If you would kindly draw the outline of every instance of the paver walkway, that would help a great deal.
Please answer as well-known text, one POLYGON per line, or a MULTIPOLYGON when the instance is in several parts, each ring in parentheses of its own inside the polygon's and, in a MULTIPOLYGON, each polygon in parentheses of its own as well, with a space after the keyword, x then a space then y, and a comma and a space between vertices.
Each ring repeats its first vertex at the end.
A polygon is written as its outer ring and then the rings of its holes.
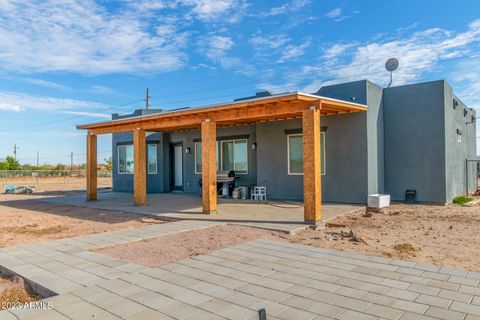
POLYGON ((137 240, 141 238, 211 226, 213 222, 201 221, 181 221, 176 222, 89 236, 47 242, 40 244, 7 248, 0 251, 0 264, 39 284, 42 291, 60 294, 43 301, 53 303, 53 310, 13 310, 0 312, 0 319, 253 319, 258 319, 257 311, 265 307, 269 319, 333 319, 346 320, 379 319, 424 320, 443 319, 480 320, 480 273, 325 249, 268 240, 257 240, 216 251, 209 255, 194 257, 157 268, 147 268, 86 250, 90 248, 137 240))

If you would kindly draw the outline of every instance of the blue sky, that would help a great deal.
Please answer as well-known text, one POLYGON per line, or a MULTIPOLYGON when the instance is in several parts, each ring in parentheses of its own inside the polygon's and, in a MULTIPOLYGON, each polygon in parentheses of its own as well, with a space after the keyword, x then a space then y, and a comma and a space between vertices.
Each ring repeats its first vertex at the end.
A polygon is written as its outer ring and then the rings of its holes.
MULTIPOLYGON (((297 90, 315 92, 323 85, 367 78, 383 87, 388 83, 388 75, 384 69, 384 61, 393 55, 399 58, 400 66, 394 77, 393 85, 440 79, 447 79, 464 102, 480 111, 480 1, 324 1, 294 0, 274 1, 226 0, 78 1, 56 0, 34 1, 0 1, 0 158, 12 153, 15 142, 19 147, 17 158, 23 163, 35 163, 38 149, 41 163, 69 163, 69 154, 73 151, 76 164, 85 161, 85 133, 75 129, 75 124, 104 120, 113 112, 126 113, 144 106, 145 88, 150 87, 151 108, 176 108, 222 102, 264 90, 280 92, 297 90)), ((109 157, 111 136, 100 136, 99 141, 99 159, 109 157)))

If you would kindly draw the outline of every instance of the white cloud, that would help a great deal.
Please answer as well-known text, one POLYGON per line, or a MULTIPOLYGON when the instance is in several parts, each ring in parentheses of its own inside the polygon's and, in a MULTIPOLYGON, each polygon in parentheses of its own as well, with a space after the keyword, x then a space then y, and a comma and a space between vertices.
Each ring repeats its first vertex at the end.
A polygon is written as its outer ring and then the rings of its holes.
POLYGON ((99 85, 95 85, 93 86, 92 86, 90 91, 94 93, 100 94, 111 95, 116 94, 116 91, 113 89, 105 86, 99 85))
POLYGON ((312 1, 308 0, 292 0, 291 2, 287 2, 280 6, 271 8, 270 10, 260 15, 263 16, 275 16, 297 11, 302 8, 308 5, 312 1))
POLYGON ((181 50, 187 45, 188 33, 175 33, 167 35, 151 35, 150 25, 142 20, 142 15, 136 15, 127 10, 121 10, 115 14, 107 12, 104 8, 89 0, 79 2, 67 1, 32 1, 12 2, 5 6, 0 17, 0 69, 19 72, 32 72, 63 71, 88 74, 151 72, 158 72, 177 69, 185 64, 186 56, 181 50))
POLYGON ((209 21, 214 20, 221 18, 228 21, 234 22, 238 21, 239 17, 243 12, 247 5, 244 1, 236 0, 179 0, 183 5, 192 6, 192 11, 195 16, 201 20, 205 21, 209 21))
POLYGON ((239 63, 239 59, 234 57, 230 57, 228 54, 234 45, 233 40, 229 37, 225 36, 215 35, 208 34, 200 39, 200 43, 199 43, 202 53, 206 55, 211 60, 220 64, 225 68, 229 68, 234 66, 239 63))
POLYGON ((86 116, 94 118, 111 119, 111 115, 110 114, 106 114, 93 112, 89 112, 73 111, 64 111, 61 113, 76 115, 82 116, 86 116))
POLYGON ((307 40, 302 43, 298 45, 286 45, 284 49, 282 55, 278 61, 278 63, 282 63, 288 60, 291 60, 296 58, 305 54, 306 48, 310 46, 310 40, 307 40))
POLYGON ((342 8, 338 7, 337 7, 327 13, 326 16, 327 17, 331 19, 333 19, 340 18, 342 15, 342 8))
POLYGON ((338 7, 333 9, 324 15, 328 18, 331 19, 336 22, 339 22, 352 17, 355 15, 360 13, 360 11, 356 10, 353 11, 349 14, 344 14, 343 9, 340 7, 338 7))
POLYGON ((54 82, 36 78, 22 78, 23 81, 39 86, 47 88, 49 88, 62 91, 68 91, 72 90, 72 89, 64 85, 54 82))
POLYGON ((259 51, 270 50, 279 48, 283 46, 291 40, 284 35, 280 34, 265 36, 261 34, 257 33, 252 36, 249 41, 254 47, 255 50, 259 51))
POLYGON ((84 100, 68 99, 57 98, 45 96, 30 95, 22 93, 0 91, 0 109, 4 110, 17 111, 35 110, 55 112, 56 111, 77 111, 80 109, 87 110, 89 109, 104 110, 109 108, 109 106, 98 102, 84 100))
POLYGON ((341 44, 336 44, 327 49, 322 56, 326 59, 334 59, 340 56, 346 52, 349 49, 355 46, 356 45, 352 43, 350 44, 339 43, 341 44))
POLYGON ((0 102, 0 110, 4 111, 8 111, 19 112, 24 110, 18 105, 9 103, 8 103, 0 102))
POLYGON ((440 60, 468 55, 467 45, 480 39, 480 20, 470 24, 468 30, 462 33, 454 34, 445 30, 435 28, 413 33, 410 37, 399 40, 394 40, 383 42, 376 42, 355 47, 353 58, 351 62, 340 65, 335 69, 328 71, 327 74, 336 79, 343 81, 348 81, 357 79, 366 78, 382 84, 386 82, 387 74, 384 68, 384 62, 391 57, 396 57, 400 60, 400 65, 398 69, 394 74, 394 84, 399 85, 414 81, 419 80, 424 73, 432 70, 440 60))

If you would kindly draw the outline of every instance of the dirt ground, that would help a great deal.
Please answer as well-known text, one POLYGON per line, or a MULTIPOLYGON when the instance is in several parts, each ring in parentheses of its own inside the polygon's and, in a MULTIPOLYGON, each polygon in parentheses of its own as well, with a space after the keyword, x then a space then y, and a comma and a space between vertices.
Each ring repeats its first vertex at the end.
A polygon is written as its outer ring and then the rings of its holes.
MULTIPOLYGON (((164 223, 164 221, 148 217, 116 211, 111 211, 54 204, 35 200, 36 195, 12 195, 0 194, 0 247, 15 245, 53 239, 58 239, 96 233, 143 226, 154 223, 164 223)), ((51 196, 50 192, 45 196, 51 196)))
POLYGON ((306 229, 293 235, 252 228, 231 225, 208 228, 200 231, 194 231, 102 249, 101 252, 108 255, 148 266, 156 266, 180 260, 194 255, 203 254, 243 242, 260 238, 274 239, 318 247, 322 247, 433 264, 476 271, 480 271, 480 258, 478 254, 478 243, 480 243, 480 206, 464 207, 454 205, 444 206, 414 205, 393 205, 382 213, 373 213, 370 217, 361 212, 346 215, 330 221, 326 228, 321 230, 306 229))
MULTIPOLYGON (((86 178, 79 176, 77 177, 24 177, 4 178, 0 178, 0 182, 1 192, 3 192, 6 186, 16 185, 21 186, 28 186, 35 187, 37 192, 52 191, 63 191, 80 190, 86 188, 86 178)), ((99 188, 106 188, 112 186, 112 179, 105 177, 98 177, 97 182, 99 188)))
POLYGON ((23 303, 32 302, 40 299, 41 298, 27 288, 24 283, 23 279, 17 276, 8 276, 0 274, 0 302, 2 302, 2 305, 0 305, 0 310, 6 309, 8 303, 23 303))
POLYGON ((210 252, 231 246, 240 243, 261 238, 266 238, 275 239, 281 235, 279 232, 273 232, 261 229, 252 228, 235 225, 221 225, 204 229, 173 234, 146 240, 135 242, 104 248, 97 251, 104 254, 129 261, 149 267, 154 267, 185 259, 192 256, 209 254, 210 252))
POLYGON ((345 228, 329 227, 321 231, 307 230, 297 233, 290 241, 307 245, 337 249, 393 258, 433 264, 476 271, 480 271, 480 258, 478 254, 480 239, 480 206, 467 207, 454 205, 442 206, 418 205, 393 205, 382 213, 373 213, 371 217, 367 217, 360 213, 346 215, 331 221, 332 225, 345 225, 345 228))

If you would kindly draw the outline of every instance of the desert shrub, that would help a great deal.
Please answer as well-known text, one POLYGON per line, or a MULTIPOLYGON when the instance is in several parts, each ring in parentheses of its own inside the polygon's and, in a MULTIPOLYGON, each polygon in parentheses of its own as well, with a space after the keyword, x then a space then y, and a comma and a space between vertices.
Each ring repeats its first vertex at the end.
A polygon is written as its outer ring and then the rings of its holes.
POLYGON ((465 196, 458 196, 453 199, 453 203, 459 205, 463 205, 471 201, 472 199, 472 198, 465 196))

